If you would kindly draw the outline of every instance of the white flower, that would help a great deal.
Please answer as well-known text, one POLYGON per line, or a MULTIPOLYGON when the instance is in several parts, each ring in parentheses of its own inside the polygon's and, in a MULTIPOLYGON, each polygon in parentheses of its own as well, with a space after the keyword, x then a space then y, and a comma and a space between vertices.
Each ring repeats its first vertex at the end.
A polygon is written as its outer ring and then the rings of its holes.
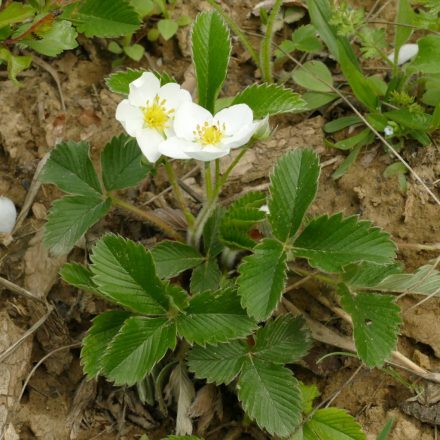
MULTIPOLYGON (((403 44, 399 51, 397 63, 399 65, 401 65, 405 63, 411 59, 416 56, 419 50, 418 44, 403 44)), ((388 57, 388 59, 392 62, 394 62, 395 51, 393 51, 388 57)))
POLYGON ((141 77, 130 83, 128 99, 124 99, 118 106, 116 112, 116 119, 121 122, 124 128, 129 135, 135 137, 144 155, 150 162, 154 162, 158 160, 160 156, 158 149, 159 144, 168 136, 172 133, 172 125, 176 112, 183 103, 192 101, 190 93, 182 88, 177 83, 169 83, 161 87, 159 79, 152 72, 144 72, 141 77))
POLYGON ((384 132, 386 136, 393 136, 394 132, 394 131, 393 127, 392 127, 388 125, 384 128, 384 132))
POLYGON ((0 197, 0 233, 11 233, 15 225, 17 214, 15 206, 13 202, 9 199, 5 197, 0 197))
POLYGON ((222 110, 214 116, 208 111, 197 104, 190 102, 182 104, 176 114, 173 126, 175 134, 160 144, 159 150, 162 154, 174 158, 191 158, 203 161, 209 161, 228 155, 231 149, 245 145, 260 126, 261 121, 253 121, 253 111, 245 104, 238 104, 222 110))

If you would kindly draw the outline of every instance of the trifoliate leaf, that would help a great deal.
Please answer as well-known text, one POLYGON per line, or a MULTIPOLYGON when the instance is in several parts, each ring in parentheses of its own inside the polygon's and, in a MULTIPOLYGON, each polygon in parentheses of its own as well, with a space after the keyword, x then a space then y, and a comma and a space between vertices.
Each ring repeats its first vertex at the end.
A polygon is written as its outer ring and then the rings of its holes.
POLYGON ((383 365, 386 359, 390 357, 397 344, 397 338, 401 321, 400 314, 400 308, 395 302, 395 298, 392 296, 373 293, 359 293, 354 297, 345 286, 341 285, 338 291, 341 296, 341 303, 344 309, 351 315, 353 322, 353 334, 358 355, 367 366, 372 367, 379 367, 383 365))
POLYGON ((302 317, 293 317, 290 315, 284 315, 271 322, 267 323, 264 327, 258 330, 255 337, 256 341, 255 345, 252 349, 252 352, 256 358, 277 364, 282 364, 291 363, 305 356, 308 352, 312 344, 310 334, 302 317))
POLYGON ((242 341, 233 341, 225 344, 220 344, 216 346, 210 345, 206 347, 196 346, 190 351, 187 358, 189 370, 195 374, 197 378, 206 379, 209 383, 224 384, 229 384, 239 373, 246 359, 247 347, 242 341))
POLYGON ((75 3, 66 7, 63 17, 71 21, 75 24, 78 31, 84 33, 87 37, 91 37, 95 36, 104 38, 121 36, 133 33, 140 26, 140 19, 137 13, 127 0, 85 0, 79 4, 75 3))
POLYGON ((219 13, 213 11, 209 12, 203 12, 198 15, 194 23, 192 33, 192 48, 197 84, 199 100, 199 104, 212 112, 214 111, 215 101, 220 91, 226 76, 231 49, 230 35, 229 30, 219 13))
POLYGON ((306 89, 317 92, 333 92, 333 78, 331 73, 327 66, 321 61, 312 60, 305 63, 300 67, 293 71, 292 78, 297 84, 306 89))
POLYGON ((270 238, 264 238, 254 249, 254 254, 244 258, 242 263, 239 268, 240 275, 237 281, 239 287, 238 292, 241 298, 241 305, 246 308, 249 315, 259 321, 266 320, 277 306, 281 298, 284 288, 286 277, 286 255, 282 243, 270 238))
POLYGON ((181 314, 177 319, 177 327, 179 335, 185 338, 188 342, 200 345, 219 343, 249 335, 256 328, 256 322, 250 319, 240 305, 240 299, 234 290, 230 289, 225 290, 217 292, 207 292, 199 294, 192 298, 189 307, 185 310, 185 314, 181 314))
POLYGON ((39 180, 44 183, 51 183, 56 184, 59 188, 68 193, 88 196, 88 195, 96 197, 102 193, 100 184, 96 173, 89 155, 89 145, 85 142, 78 142, 68 141, 57 145, 51 153, 49 158, 40 175, 39 180))
POLYGON ((306 422, 303 428, 303 435, 304 440, 366 440, 366 437, 357 421, 343 409, 335 408, 323 408, 325 409, 320 409, 314 413, 311 419, 306 422))
POLYGON ((305 108, 305 103, 299 94, 283 86, 272 84, 263 84, 259 85, 255 84, 246 88, 234 98, 231 105, 240 104, 247 104, 253 111, 254 119, 261 119, 268 115, 272 115, 290 112, 301 111, 305 108))
POLYGON ((169 301, 165 293, 166 287, 157 276, 152 256, 142 245, 115 235, 109 234, 100 239, 93 249, 91 257, 92 264, 91 269, 94 275, 93 280, 102 294, 106 296, 109 300, 143 314, 165 314, 168 309, 169 301))
POLYGON ((217 290, 219 287, 222 274, 220 270, 219 266, 215 258, 211 258, 206 260, 201 264, 194 269, 191 277, 190 284, 190 289, 191 293, 195 294, 203 292, 210 290, 210 291, 217 290))
POLYGON ((59 21, 55 21, 47 32, 40 34, 38 39, 28 39, 22 40, 23 43, 37 52, 44 55, 53 57, 58 55, 64 51, 76 48, 78 45, 76 39, 78 35, 71 22, 66 20, 61 20, 59 21))
POLYGON ((150 373, 155 364, 160 361, 169 349, 173 349, 176 344, 176 331, 175 324, 170 321, 166 318, 151 318, 135 316, 127 319, 119 332, 113 339, 107 349, 105 355, 101 358, 102 370, 103 374, 117 385, 132 385, 141 380, 150 373))
POLYGON ((121 135, 112 139, 105 147, 101 157, 102 178, 105 188, 109 191, 123 189, 128 187, 135 186, 145 178, 148 173, 152 170, 152 166, 145 163, 141 160, 143 156, 141 151, 138 146, 136 140, 126 135, 121 135))
POLYGON ((54 255, 60 255, 67 254, 87 231, 92 226, 107 214, 111 207, 111 199, 104 200, 96 196, 67 196, 54 202, 50 211, 44 234, 44 242, 54 255))
POLYGON ((294 243, 294 252, 296 256, 307 258, 311 266, 330 272, 340 272, 344 266, 352 263, 365 261, 381 265, 392 263, 395 257, 395 246, 387 233, 373 226, 370 222, 361 220, 354 216, 343 218, 341 213, 330 216, 326 215, 316 218, 309 223, 294 243))
POLYGON ((221 220, 220 227, 221 240, 228 246, 232 248, 243 249, 251 249, 255 246, 255 242, 250 235, 250 231, 253 226, 265 219, 266 216, 264 212, 260 210, 261 206, 266 202, 266 197, 264 193, 254 192, 250 192, 237 200, 230 205, 225 212, 221 220))
POLYGON ((193 247, 179 242, 164 240, 150 250, 156 266, 158 276, 161 278, 171 278, 186 270, 191 269, 202 263, 204 261, 204 257, 193 247))
POLYGON ((97 376, 101 373, 102 365, 101 361, 110 343, 120 330, 126 320, 132 316, 131 313, 123 311, 110 311, 103 313, 95 318, 92 325, 82 343, 81 358, 81 363, 85 372, 89 378, 93 378, 97 376))
POLYGON ((93 281, 93 273, 89 269, 82 265, 77 263, 67 263, 62 267, 60 271, 60 275, 63 280, 69 284, 78 288, 84 290, 91 292, 98 293, 97 287, 93 281))
POLYGON ((301 224, 305 214, 316 194, 320 170, 318 157, 312 150, 295 150, 286 154, 278 160, 271 176, 269 207, 270 214, 269 221, 272 227, 273 233, 279 240, 285 241, 294 236, 301 224))
POLYGON ((237 384, 238 397, 247 415, 270 434, 285 437, 292 434, 301 421, 301 413, 302 407, 301 394, 298 381, 293 376, 292 372, 284 367, 255 359, 246 361, 237 384))

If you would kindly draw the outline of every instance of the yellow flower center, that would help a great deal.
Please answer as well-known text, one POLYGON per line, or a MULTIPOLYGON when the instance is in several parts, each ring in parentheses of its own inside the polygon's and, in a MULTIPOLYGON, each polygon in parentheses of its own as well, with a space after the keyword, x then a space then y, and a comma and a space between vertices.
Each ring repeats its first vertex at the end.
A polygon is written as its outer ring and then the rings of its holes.
POLYGON ((167 110, 166 106, 166 100, 164 99, 160 100, 159 96, 156 96, 150 105, 148 100, 147 105, 142 109, 144 116, 144 121, 147 126, 153 129, 161 131, 168 127, 168 124, 171 118, 171 114, 176 110, 173 109, 167 110))
POLYGON ((218 124, 209 125, 206 121, 202 126, 198 125, 194 133, 197 139, 197 141, 203 145, 215 145, 219 143, 223 139, 225 130, 225 125, 221 126, 218 124))

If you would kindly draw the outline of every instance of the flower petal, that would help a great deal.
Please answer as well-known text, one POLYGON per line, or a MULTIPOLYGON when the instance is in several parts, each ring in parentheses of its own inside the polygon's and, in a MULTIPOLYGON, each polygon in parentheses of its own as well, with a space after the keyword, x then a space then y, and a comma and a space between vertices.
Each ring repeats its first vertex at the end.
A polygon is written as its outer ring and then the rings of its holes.
POLYGON ((205 161, 209 161, 217 159, 227 155, 230 153, 230 147, 220 144, 216 146, 206 146, 202 147, 196 143, 192 143, 191 147, 185 148, 184 152, 191 158, 198 160, 205 161))
POLYGON ((259 122, 254 122, 250 124, 243 127, 236 133, 229 137, 225 137, 222 141, 222 143, 230 148, 237 148, 242 146, 248 143, 259 126, 259 122))
POLYGON ((127 133, 131 136, 135 136, 137 131, 143 127, 143 116, 142 112, 139 107, 132 106, 127 98, 119 103, 116 110, 116 118, 123 126, 127 133))
POLYGON ((139 78, 129 84, 129 94, 128 98, 131 105, 139 107, 145 106, 147 101, 153 99, 158 93, 160 89, 160 81, 153 73, 149 72, 144 72, 139 78))
POLYGON ((206 122, 211 125, 213 117, 210 112, 202 107, 192 102, 185 102, 178 109, 175 116, 173 127, 177 137, 191 141, 195 139, 194 132, 198 125, 202 125, 206 122))
POLYGON ((167 110, 176 110, 185 102, 191 102, 192 100, 191 94, 186 90, 181 88, 179 84, 175 83, 168 83, 161 87, 158 93, 158 95, 161 100, 164 99, 166 100, 165 106, 167 110))
POLYGON ((144 155, 150 162, 154 163, 160 158, 161 154, 158 149, 159 146, 164 140, 162 136, 158 131, 148 128, 141 128, 136 134, 136 139, 141 150, 144 155))
POLYGON ((187 148, 192 148, 192 143, 184 139, 178 138, 174 136, 169 138, 161 143, 158 148, 160 153, 168 157, 179 159, 187 159, 190 157, 183 151, 187 148))
POLYGON ((226 128, 225 133, 228 137, 229 136, 233 135, 242 129, 242 127, 246 126, 251 124, 253 120, 253 113, 251 109, 248 105, 244 104, 238 104, 224 109, 217 113, 214 118, 214 123, 219 123, 222 128, 223 124, 226 128))

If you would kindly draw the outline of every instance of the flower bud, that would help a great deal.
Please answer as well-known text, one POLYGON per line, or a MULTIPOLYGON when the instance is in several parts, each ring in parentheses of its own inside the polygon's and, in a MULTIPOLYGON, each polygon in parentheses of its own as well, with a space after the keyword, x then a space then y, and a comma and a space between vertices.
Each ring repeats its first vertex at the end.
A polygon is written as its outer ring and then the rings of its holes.
POLYGON ((17 214, 15 206, 13 202, 9 199, 5 197, 0 197, 0 233, 11 233, 15 225, 17 214))

